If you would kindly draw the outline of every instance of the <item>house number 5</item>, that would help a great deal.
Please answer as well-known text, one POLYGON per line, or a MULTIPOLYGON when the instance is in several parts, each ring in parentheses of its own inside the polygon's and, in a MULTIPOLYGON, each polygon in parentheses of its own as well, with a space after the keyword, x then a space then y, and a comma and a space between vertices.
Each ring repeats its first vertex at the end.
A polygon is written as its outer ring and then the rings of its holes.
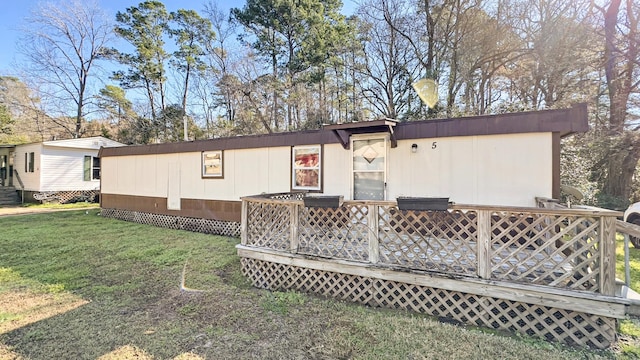
POLYGON ((431 147, 432 149, 436 149, 437 147, 437 142, 433 142, 431 147))

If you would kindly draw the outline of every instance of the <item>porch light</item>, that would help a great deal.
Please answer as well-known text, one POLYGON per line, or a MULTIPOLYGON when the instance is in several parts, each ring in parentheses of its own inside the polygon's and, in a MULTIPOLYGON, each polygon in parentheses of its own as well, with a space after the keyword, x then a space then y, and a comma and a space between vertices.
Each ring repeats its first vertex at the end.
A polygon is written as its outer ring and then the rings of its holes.
POLYGON ((416 153, 418 148, 418 145, 414 143, 414 144, 411 145, 411 151, 412 153, 416 153))

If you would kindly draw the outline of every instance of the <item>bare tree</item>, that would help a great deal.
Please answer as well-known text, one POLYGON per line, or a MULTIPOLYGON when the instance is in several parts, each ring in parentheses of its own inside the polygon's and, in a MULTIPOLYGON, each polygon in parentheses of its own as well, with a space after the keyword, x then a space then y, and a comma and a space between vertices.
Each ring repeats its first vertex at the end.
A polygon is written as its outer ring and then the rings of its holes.
POLYGON ((74 124, 70 127, 66 121, 58 122, 70 135, 77 138, 82 136, 88 101, 92 95, 91 78, 96 71, 96 61, 100 58, 102 49, 106 48, 114 38, 113 27, 106 14, 95 1, 86 1, 72 0, 66 1, 43 3, 32 11, 31 16, 27 18, 23 31, 23 36, 19 44, 19 50, 26 57, 25 69, 28 75, 42 86, 44 102, 57 106, 62 113, 73 111, 74 124))
POLYGON ((521 108, 530 109, 565 107, 577 101, 593 98, 598 83, 597 78, 598 55, 601 48, 593 35, 593 29, 587 21, 588 0, 578 0, 569 2, 560 0, 547 1, 541 0, 505 0, 502 10, 503 16, 508 19, 512 33, 521 39, 522 47, 521 56, 517 56, 507 64, 502 74, 509 83, 505 90, 509 93, 510 103, 520 103, 521 108))
POLYGON ((627 0, 613 0, 601 7, 595 5, 603 19, 604 27, 604 69, 606 80, 607 94, 609 101, 609 116, 607 136, 608 151, 604 155, 601 162, 597 164, 600 168, 602 183, 601 199, 610 202, 610 207, 623 207, 629 200, 631 193, 633 176, 636 170, 640 156, 640 137, 638 133, 637 118, 633 119, 630 113, 634 99, 637 100, 640 89, 640 6, 637 1, 627 0), (630 123, 635 119, 636 125, 630 123))
POLYGON ((217 36, 215 42, 210 42, 207 51, 209 55, 209 69, 215 79, 218 90, 217 99, 224 108, 224 117, 230 124, 234 123, 235 117, 237 110, 234 106, 233 98, 234 94, 233 88, 237 78, 231 72, 234 60, 232 57, 237 51, 230 47, 230 43, 236 35, 237 23, 230 20, 230 14, 223 11, 220 7, 218 3, 210 0, 205 6, 205 13, 210 21, 217 36))
POLYGON ((410 84, 416 72, 417 63, 406 38, 398 30, 398 26, 393 24, 401 23, 406 12, 404 9, 407 5, 403 0, 392 0, 382 2, 370 1, 361 5, 358 10, 358 15, 361 20, 359 31, 362 38, 365 54, 363 71, 368 79, 368 83, 362 84, 364 96, 377 114, 383 116, 391 118, 399 118, 406 110, 408 106, 407 96, 411 88, 410 84))

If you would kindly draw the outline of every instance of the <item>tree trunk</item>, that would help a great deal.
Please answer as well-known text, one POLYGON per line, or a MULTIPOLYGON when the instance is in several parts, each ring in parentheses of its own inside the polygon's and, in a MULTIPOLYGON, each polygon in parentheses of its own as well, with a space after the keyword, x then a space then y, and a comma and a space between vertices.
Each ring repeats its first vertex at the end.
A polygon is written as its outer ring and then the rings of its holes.
POLYGON ((633 176, 640 157, 640 146, 637 145, 640 140, 637 134, 629 131, 618 139, 617 144, 610 150, 607 162, 607 174, 603 189, 603 193, 613 198, 610 200, 620 204, 619 210, 623 210, 626 206, 631 194, 633 176))
POLYGON ((633 76, 639 54, 638 46, 636 42, 638 31, 638 19, 633 12, 632 1, 626 0, 626 7, 629 32, 625 34, 618 33, 618 19, 620 11, 621 0, 612 0, 608 8, 604 11, 605 21, 605 72, 610 103, 609 134, 614 140, 614 145, 610 149, 607 155, 607 171, 602 193, 615 203, 624 205, 630 200, 632 180, 640 157, 639 135, 634 132, 625 128, 629 97, 634 87, 634 80, 633 76))
POLYGON ((605 35, 605 72, 610 102, 610 131, 615 134, 616 133, 620 134, 623 129, 624 121, 626 110, 626 103, 621 92, 621 78, 618 74, 618 54, 616 45, 618 17, 621 0, 613 0, 605 13, 604 25, 605 35))
POLYGON ((187 62, 187 66, 185 72, 184 88, 183 92, 182 101, 181 106, 182 104, 182 109, 183 131, 183 141, 189 141, 188 134, 188 122, 186 114, 186 110, 188 95, 189 79, 190 77, 191 67, 189 62, 187 62))

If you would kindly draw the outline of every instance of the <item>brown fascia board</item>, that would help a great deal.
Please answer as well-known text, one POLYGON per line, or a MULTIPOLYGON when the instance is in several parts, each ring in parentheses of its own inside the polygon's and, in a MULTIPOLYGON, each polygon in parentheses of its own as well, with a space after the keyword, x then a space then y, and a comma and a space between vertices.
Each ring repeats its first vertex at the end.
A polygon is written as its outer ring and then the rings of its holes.
POLYGON ((580 104, 568 109, 535 111, 527 112, 480 116, 445 119, 439 119, 402 123, 395 127, 396 136, 398 140, 405 139, 432 138, 457 136, 488 135, 542 132, 560 133, 562 137, 578 132, 585 132, 589 130, 586 104, 580 104))
MULTIPOLYGON (((562 137, 574 133, 588 131, 587 104, 580 104, 568 109, 549 110, 456 118, 427 120, 398 123, 394 127, 396 140, 461 136, 511 134, 522 133, 545 132, 559 133, 562 137)), ((340 125, 327 125, 321 130, 279 133, 222 138, 184 142, 102 148, 99 153, 99 157, 135 155, 160 154, 187 152, 193 152, 287 146, 340 143, 338 137, 333 132, 332 127, 342 128, 340 125)), ((366 132, 367 126, 361 126, 365 124, 380 127, 380 120, 370 122, 354 123, 347 127, 360 129, 360 132, 366 132)))
POLYGON ((293 132, 288 132, 257 135, 241 136, 184 142, 142 145, 136 145, 120 147, 103 148, 100 152, 100 157, 115 156, 156 154, 163 154, 185 152, 195 152, 215 150, 247 149, 254 148, 321 144, 338 143, 338 139, 330 131, 316 130, 315 131, 293 132))

